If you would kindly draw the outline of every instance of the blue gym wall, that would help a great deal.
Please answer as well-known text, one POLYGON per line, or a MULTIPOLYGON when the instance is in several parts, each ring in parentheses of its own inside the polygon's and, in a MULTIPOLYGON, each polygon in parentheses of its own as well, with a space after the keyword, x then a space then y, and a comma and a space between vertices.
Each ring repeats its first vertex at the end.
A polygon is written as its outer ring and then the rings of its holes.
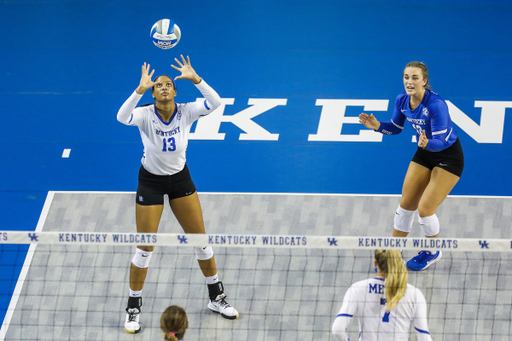
MULTIPOLYGON (((412 140, 413 130, 408 126, 400 136, 384 136, 381 142, 339 142, 309 141, 307 136, 317 134, 322 108, 316 105, 318 99, 389 100, 387 111, 373 111, 379 120, 389 120, 397 94, 403 91, 401 72, 407 61, 418 60, 428 64, 433 89, 453 104, 477 125, 481 123, 482 109, 475 106, 475 101, 512 102, 511 29, 512 5, 509 1, 446 0, 425 2, 364 0, 360 1, 321 0, 313 1, 63 1, 5 1, 0 3, 0 108, 1 112, 0 139, 3 155, 0 171, 0 229, 30 230, 35 228, 47 192, 51 190, 82 191, 135 191, 142 148, 137 128, 124 126, 116 121, 117 109, 139 84, 141 63, 147 62, 160 74, 179 75, 170 65, 179 54, 190 55, 194 69, 224 98, 234 98, 234 105, 226 105, 224 115, 233 115, 249 107, 249 99, 286 99, 286 103, 255 117, 254 122, 280 138, 276 141, 239 140, 243 130, 230 122, 222 123, 218 132, 226 134, 223 140, 192 140, 189 145, 188 164, 199 192, 255 192, 399 194, 407 166, 416 148, 412 140), (175 48, 165 51, 154 47, 149 36, 152 24, 161 18, 171 18, 181 27, 182 39, 175 48), (62 158, 63 149, 71 149, 70 158, 62 158)), ((512 196, 512 129, 511 108, 490 113, 489 119, 496 117, 498 129, 488 132, 502 142, 482 143, 456 125, 466 155, 466 168, 452 195, 512 196)), ((189 81, 178 80, 178 102, 194 101, 200 94, 189 81)), ((358 134, 365 127, 357 124, 344 124, 340 135, 358 134)), ((24 260, 13 260, 0 251, 0 260, 6 267, 24 260)), ((348 107, 344 116, 358 116, 363 107, 348 107)), ((10 296, 1 295, 0 312, 8 305, 10 296)), ((16 281, 18 269, 2 277, 16 281)), ((153 99, 147 93, 140 103, 149 103, 153 99)))

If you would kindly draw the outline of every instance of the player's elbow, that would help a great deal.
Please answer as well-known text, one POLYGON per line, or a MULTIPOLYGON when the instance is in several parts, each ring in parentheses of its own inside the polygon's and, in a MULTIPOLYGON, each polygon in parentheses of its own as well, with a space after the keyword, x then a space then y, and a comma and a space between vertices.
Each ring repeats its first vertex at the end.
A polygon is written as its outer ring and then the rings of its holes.
POLYGON ((129 125, 129 123, 132 119, 133 118, 133 114, 127 117, 121 113, 123 112, 121 111, 119 111, 117 115, 117 121, 123 124, 128 125, 129 125))
POLYGON ((220 97, 216 98, 218 97, 207 100, 210 107, 209 109, 212 111, 213 111, 220 107, 222 103, 221 99, 220 97))
POLYGON ((346 333, 345 328, 341 328, 335 324, 332 327, 332 334, 335 338, 336 340, 341 341, 346 341, 346 333))

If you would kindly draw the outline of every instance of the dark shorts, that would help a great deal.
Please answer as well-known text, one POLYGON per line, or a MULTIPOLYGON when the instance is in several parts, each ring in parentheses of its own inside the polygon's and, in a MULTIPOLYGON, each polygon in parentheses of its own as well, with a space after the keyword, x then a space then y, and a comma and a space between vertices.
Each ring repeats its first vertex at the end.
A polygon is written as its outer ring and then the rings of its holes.
POLYGON ((140 205, 163 205, 164 201, 164 195, 167 194, 170 200, 183 197, 188 196, 196 192, 195 186, 191 178, 187 165, 186 164, 183 170, 175 174, 167 176, 155 175, 149 172, 142 166, 140 168, 138 178, 138 186, 136 196, 136 203, 140 205))
POLYGON ((431 170, 435 167, 443 169, 459 177, 462 175, 464 164, 464 157, 461 144, 458 138, 450 147, 438 152, 431 152, 419 147, 412 159, 412 161, 425 167, 431 170))

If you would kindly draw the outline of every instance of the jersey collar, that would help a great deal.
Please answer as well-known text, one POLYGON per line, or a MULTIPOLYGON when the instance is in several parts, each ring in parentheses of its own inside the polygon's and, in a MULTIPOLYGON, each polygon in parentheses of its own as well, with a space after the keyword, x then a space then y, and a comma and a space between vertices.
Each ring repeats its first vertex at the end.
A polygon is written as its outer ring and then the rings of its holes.
POLYGON ((165 122, 158 113, 156 109, 156 105, 154 105, 154 112, 161 122, 166 125, 170 125, 170 124, 174 119, 176 115, 177 111, 177 105, 175 102, 175 109, 171 118, 169 122, 165 122))

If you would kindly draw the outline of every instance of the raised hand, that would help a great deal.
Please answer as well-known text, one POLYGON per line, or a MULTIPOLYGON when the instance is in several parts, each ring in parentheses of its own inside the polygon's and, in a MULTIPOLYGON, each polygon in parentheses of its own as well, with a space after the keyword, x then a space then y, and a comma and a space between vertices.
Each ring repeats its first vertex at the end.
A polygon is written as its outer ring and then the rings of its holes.
POLYGON ((201 79, 192 67, 191 65, 189 56, 187 56, 187 60, 186 61, 182 54, 181 56, 182 62, 180 62, 176 57, 175 60, 179 66, 179 67, 172 65, 170 66, 177 70, 182 73, 181 74, 180 76, 175 77, 175 80, 180 79, 186 79, 190 80, 195 84, 196 84, 200 83, 202 79, 201 79))
POLYGON ((155 70, 152 70, 150 74, 149 72, 150 68, 150 64, 146 64, 146 62, 145 61, 142 67, 141 78, 140 83, 136 91, 138 94, 142 94, 150 88, 152 88, 156 83, 151 80, 155 70))
POLYGON ((428 140, 426 136, 425 130, 422 130, 422 132, 419 138, 418 143, 418 147, 422 148, 426 148, 428 144, 428 140))
POLYGON ((373 129, 375 130, 379 129, 380 125, 380 122, 375 118, 373 114, 367 115, 369 114, 361 113, 359 116, 359 122, 369 129, 373 129))

